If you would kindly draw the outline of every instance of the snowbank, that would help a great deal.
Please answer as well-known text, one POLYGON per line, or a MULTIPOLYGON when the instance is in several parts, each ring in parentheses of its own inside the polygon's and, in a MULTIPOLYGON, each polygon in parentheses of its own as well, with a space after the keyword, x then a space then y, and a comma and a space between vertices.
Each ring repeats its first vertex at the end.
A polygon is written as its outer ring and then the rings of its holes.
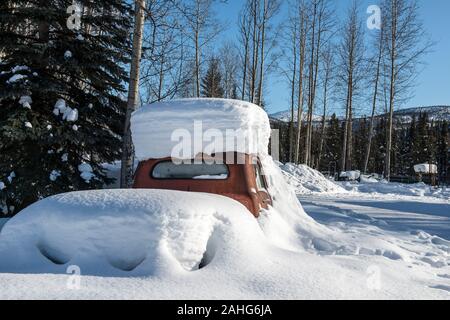
POLYGON ((434 197, 444 199, 450 201, 450 189, 445 187, 441 188, 436 188, 424 183, 409 184, 395 183, 383 180, 381 181, 362 181, 359 183, 341 182, 340 185, 348 191, 356 193, 359 193, 400 196, 429 197, 434 197))
POLYGON ((136 157, 141 161, 153 158, 162 158, 171 156, 181 159, 191 159, 200 153, 208 154, 233 151, 250 154, 267 154, 271 130, 268 116, 262 108, 250 103, 236 100, 214 99, 184 99, 157 103, 145 106, 134 113, 131 120, 131 128, 136 157))
POLYGON ((332 181, 328 179, 321 173, 305 165, 297 165, 289 163, 285 165, 281 164, 280 167, 287 181, 295 190, 296 194, 321 193, 334 193, 347 192, 343 188, 332 181))
MULTIPOLYGON (((106 299, 314 299, 435 298, 445 298, 447 293, 423 285, 432 278, 424 267, 415 266, 413 271, 399 262, 395 252, 382 251, 390 257, 372 255, 362 258, 339 256, 321 256, 300 250, 286 250, 277 246, 264 227, 289 231, 288 215, 277 216, 268 211, 262 221, 264 233, 250 213, 238 202, 215 195, 155 190, 105 190, 64 194, 41 201, 25 210, 9 222, 0 233, 0 297, 42 299, 106 299), (83 276, 79 279, 78 290, 73 289, 77 278, 71 275, 71 270, 79 270, 83 276), (367 273, 375 267, 375 272, 383 275, 379 283, 367 273)), ((292 221, 303 222, 313 228, 306 217, 292 215, 292 221)), ((331 246, 319 240, 310 241, 319 247, 331 246)), ((279 175, 275 174, 274 180, 278 180, 279 175)))
MULTIPOLYGON (((225 236, 227 225, 232 223, 235 232, 258 233, 257 223, 245 207, 233 200, 219 196, 206 194, 156 190, 100 190, 64 194, 48 198, 33 205, 23 211, 6 225, 0 235, 0 272, 42 272, 65 273, 68 265, 78 265, 84 274, 105 275, 150 275, 159 272, 163 260, 173 268, 190 271, 198 268, 206 253, 208 243, 218 237, 225 236)), ((226 238, 221 240, 227 242, 226 238)))
POLYGON ((3 227, 7 222, 9 219, 10 218, 0 218, 0 231, 1 231, 3 227))
MULTIPOLYGON (((378 229, 373 225, 367 233, 359 233, 360 223, 354 228, 331 229, 319 224, 304 212, 292 188, 288 186, 279 167, 268 157, 263 157, 262 164, 269 181, 269 189, 274 198, 274 208, 266 210, 258 221, 240 203, 228 198, 210 194, 155 190, 110 190, 78 192, 59 195, 41 201, 29 207, 7 223, 0 234, 0 297, 16 298, 145 299, 310 299, 445 298, 448 292, 437 289, 436 270, 430 270, 428 262, 416 265, 411 269, 407 250, 392 241, 392 236, 381 239, 377 235, 378 229), (79 290, 68 290, 74 268, 78 268, 82 275, 79 290), (382 276, 381 280, 370 276, 374 273, 382 276)), ((438 264, 440 272, 444 273, 450 269, 432 256, 421 257, 438 264)), ((439 240, 439 247, 447 248, 443 239, 431 237, 425 241, 439 240)), ((411 247, 411 252, 417 249, 416 245, 411 247)))
POLYGON ((361 172, 359 171, 348 171, 346 172, 341 172, 340 174, 340 178, 344 178, 351 181, 355 181, 361 178, 361 172))

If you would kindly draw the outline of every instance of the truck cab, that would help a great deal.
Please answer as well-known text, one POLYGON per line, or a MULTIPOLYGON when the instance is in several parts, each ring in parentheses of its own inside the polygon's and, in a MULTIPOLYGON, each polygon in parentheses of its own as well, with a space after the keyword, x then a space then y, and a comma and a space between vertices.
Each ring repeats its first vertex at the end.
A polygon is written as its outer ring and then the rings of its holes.
POLYGON ((231 198, 243 204, 255 217, 259 217, 261 210, 269 208, 272 204, 272 198, 269 193, 267 181, 259 157, 255 155, 245 154, 235 152, 225 154, 209 156, 201 154, 193 159, 181 161, 170 158, 150 159, 139 163, 134 179, 134 189, 160 189, 193 192, 211 193, 231 198), (227 161, 215 161, 215 159, 227 159, 227 161))

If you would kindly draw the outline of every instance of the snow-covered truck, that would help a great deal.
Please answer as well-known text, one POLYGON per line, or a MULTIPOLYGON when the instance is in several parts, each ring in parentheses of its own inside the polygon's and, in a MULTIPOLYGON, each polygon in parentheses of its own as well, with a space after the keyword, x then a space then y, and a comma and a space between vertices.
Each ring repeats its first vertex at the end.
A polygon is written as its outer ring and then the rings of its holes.
POLYGON ((297 231, 303 230, 302 237, 310 236, 317 225, 303 210, 293 190, 287 184, 279 167, 268 154, 270 128, 268 116, 262 109, 250 103, 229 100, 197 99, 166 102, 144 107, 132 115, 132 131, 136 157, 140 163, 135 178, 135 189, 92 190, 66 193, 43 199, 23 210, 6 224, 0 233, 0 272, 49 273, 65 274, 69 266, 79 266, 87 275, 127 275, 140 276, 164 272, 169 268, 195 270, 209 263, 219 250, 225 250, 224 245, 234 247, 229 240, 239 236, 239 243, 249 243, 265 234, 277 244, 288 249, 298 240, 297 231))
POLYGON ((135 173, 134 188, 145 189, 159 189, 211 193, 226 196, 243 204, 257 218, 262 209, 267 209, 273 202, 268 190, 268 184, 260 157, 267 155, 270 126, 266 113, 259 107, 246 102, 220 99, 185 99, 148 105, 134 113, 132 119, 132 133, 139 165, 135 173))

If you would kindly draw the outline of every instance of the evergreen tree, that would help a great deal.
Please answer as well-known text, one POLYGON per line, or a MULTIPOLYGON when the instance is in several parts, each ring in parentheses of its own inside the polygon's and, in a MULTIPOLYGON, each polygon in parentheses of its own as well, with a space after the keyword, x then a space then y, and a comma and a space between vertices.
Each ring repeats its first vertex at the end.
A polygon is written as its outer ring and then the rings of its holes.
POLYGON ((326 171, 330 171, 331 174, 338 170, 339 170, 339 163, 340 155, 342 148, 342 140, 341 140, 343 132, 340 126, 340 122, 335 113, 330 117, 328 128, 326 132, 323 160, 321 161, 323 168, 322 166, 321 170, 326 171))
POLYGON ((450 146, 449 125, 447 121, 443 121, 440 129, 438 141, 437 146, 437 161, 439 173, 440 181, 450 182, 448 180, 450 172, 449 170, 450 160, 449 156, 450 146))
POLYGON ((414 140, 413 155, 412 159, 413 161, 413 165, 421 164, 424 163, 428 163, 429 159, 429 146, 430 148, 429 142, 428 119, 428 115, 425 113, 420 113, 415 134, 414 140))
POLYGON ((368 131, 369 125, 367 120, 365 117, 359 121, 359 126, 354 134, 354 142, 353 163, 355 164, 355 168, 361 171, 363 170, 365 158, 365 152, 367 148, 367 144, 369 137, 368 131))
POLYGON ((0 7, 0 143, 0 180, 5 186, 1 192, 9 215, 13 214, 36 200, 57 193, 82 189, 99 188, 110 181, 101 165, 116 160, 120 157, 120 144, 125 104, 121 97, 127 77, 124 67, 129 61, 129 41, 128 36, 131 25, 129 3, 124 0, 95 1, 79 0, 81 19, 79 25, 77 11, 68 14, 67 9, 72 6, 72 0, 12 0, 1 2, 0 7))
POLYGON ((371 152, 371 156, 369 162, 369 172, 381 174, 384 172, 384 166, 386 147, 385 143, 386 139, 386 118, 381 118, 375 128, 375 132, 372 151, 371 152))
POLYGON ((222 77, 220 69, 219 60, 213 57, 210 61, 207 72, 205 76, 202 80, 201 86, 202 90, 202 95, 206 97, 213 98, 222 98, 224 94, 224 90, 222 86, 222 77))

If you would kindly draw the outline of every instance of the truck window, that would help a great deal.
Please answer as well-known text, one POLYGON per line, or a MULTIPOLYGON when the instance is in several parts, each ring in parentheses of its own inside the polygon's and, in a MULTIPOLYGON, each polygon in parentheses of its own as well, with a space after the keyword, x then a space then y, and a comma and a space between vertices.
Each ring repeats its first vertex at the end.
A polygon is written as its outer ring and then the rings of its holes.
POLYGON ((254 165, 256 176, 256 184, 259 191, 266 191, 267 189, 267 188, 262 172, 261 166, 259 164, 255 164, 257 165, 254 165))
POLYGON ((198 164, 194 163, 190 163, 176 164, 171 161, 164 161, 155 165, 151 173, 152 178, 157 179, 179 179, 202 180, 226 180, 229 176, 229 170, 226 164, 212 164, 202 163, 198 164))

